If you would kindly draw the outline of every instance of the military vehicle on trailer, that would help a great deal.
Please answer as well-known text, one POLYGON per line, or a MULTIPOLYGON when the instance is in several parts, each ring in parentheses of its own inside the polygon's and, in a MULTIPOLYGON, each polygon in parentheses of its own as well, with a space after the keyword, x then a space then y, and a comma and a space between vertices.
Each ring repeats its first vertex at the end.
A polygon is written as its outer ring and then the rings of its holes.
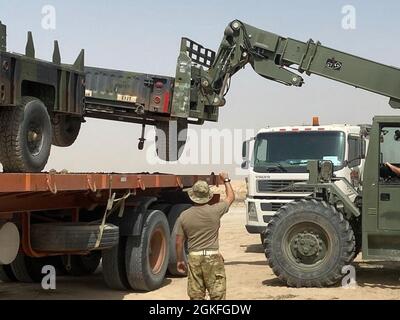
MULTIPOLYGON (((145 125, 156 126, 158 156, 168 162, 178 158, 185 144, 188 124, 200 125, 207 121, 217 121, 219 108, 210 107, 199 109, 192 101, 198 98, 182 79, 210 66, 215 53, 204 49, 187 39, 183 40, 177 68, 177 78, 90 67, 85 67, 83 50, 73 65, 62 64, 58 45, 55 41, 52 63, 36 59, 32 36, 29 32, 25 55, 10 53, 6 51, 6 27, 0 23, 0 160, 6 173, 0 173, 0 282, 39 282, 43 279, 42 267, 53 264, 59 274, 66 273, 75 276, 89 275, 97 269, 101 259, 104 281, 112 289, 150 291, 162 286, 166 274, 182 276, 177 269, 177 256, 175 244, 178 217, 182 212, 191 207, 192 203, 183 189, 190 187, 200 179, 213 184, 219 183, 216 176, 148 174, 72 173, 39 173, 46 165, 52 144, 61 147, 71 146, 78 136, 81 125, 87 117, 136 123, 144 126, 138 147, 143 150, 145 125), (204 53, 193 61, 187 54, 192 45, 204 53)), ((218 194, 213 200, 218 201, 218 194)))

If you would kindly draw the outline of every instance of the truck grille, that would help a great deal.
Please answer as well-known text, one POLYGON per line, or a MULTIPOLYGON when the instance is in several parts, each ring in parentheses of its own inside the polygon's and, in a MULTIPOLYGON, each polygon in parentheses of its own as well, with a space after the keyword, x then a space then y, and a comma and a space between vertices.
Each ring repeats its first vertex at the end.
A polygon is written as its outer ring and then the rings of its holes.
POLYGON ((287 204, 288 203, 273 203, 272 206, 272 211, 277 211, 283 206, 287 204))
POLYGON ((303 186, 295 188, 293 184, 300 182, 307 182, 305 181, 283 180, 259 180, 257 185, 258 189, 258 192, 271 192, 294 193, 308 193, 313 191, 313 188, 308 186, 303 186))
POLYGON ((287 204, 288 203, 261 203, 261 210, 264 211, 277 211, 283 206, 287 204))

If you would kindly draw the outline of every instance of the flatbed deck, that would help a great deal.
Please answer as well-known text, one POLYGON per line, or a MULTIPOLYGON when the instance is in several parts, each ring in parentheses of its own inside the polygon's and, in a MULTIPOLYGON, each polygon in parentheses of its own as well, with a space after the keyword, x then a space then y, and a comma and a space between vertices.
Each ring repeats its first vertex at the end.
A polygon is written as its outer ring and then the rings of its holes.
POLYGON ((186 175, 135 173, 43 173, 27 174, 23 173, 13 174, 2 173, 0 176, 0 215, 11 212, 13 213, 29 211, 54 210, 65 208, 75 208, 82 207, 91 202, 96 203, 102 203, 107 200, 110 192, 122 193, 130 191, 133 195, 139 194, 143 195, 150 194, 155 194, 159 191, 175 190, 180 191, 184 188, 191 187, 196 181, 201 180, 207 181, 211 185, 216 185, 218 182, 218 177, 214 175, 186 175))

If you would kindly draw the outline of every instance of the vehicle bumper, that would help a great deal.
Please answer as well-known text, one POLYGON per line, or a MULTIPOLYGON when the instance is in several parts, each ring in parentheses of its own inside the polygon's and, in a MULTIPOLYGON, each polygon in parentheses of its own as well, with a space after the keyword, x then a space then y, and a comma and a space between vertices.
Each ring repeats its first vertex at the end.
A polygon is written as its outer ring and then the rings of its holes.
POLYGON ((264 233, 265 230, 267 225, 263 226, 251 225, 246 225, 246 229, 248 233, 253 234, 260 234, 264 233))
POLYGON ((276 213, 280 205, 293 201, 293 199, 268 200, 260 199, 252 199, 250 198, 245 201, 246 207, 246 227, 247 231, 251 234, 262 234, 265 230, 271 220, 276 213), (249 209, 249 204, 252 202, 256 209, 256 216, 250 214, 249 209))

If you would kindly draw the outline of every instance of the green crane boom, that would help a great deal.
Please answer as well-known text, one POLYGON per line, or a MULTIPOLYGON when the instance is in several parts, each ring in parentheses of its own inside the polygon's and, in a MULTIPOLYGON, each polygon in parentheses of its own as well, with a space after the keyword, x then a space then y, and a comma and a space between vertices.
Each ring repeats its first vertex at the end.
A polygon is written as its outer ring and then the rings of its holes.
POLYGON ((223 106, 226 101, 222 98, 227 91, 230 78, 247 64, 251 64, 255 71, 263 77, 290 86, 302 86, 305 80, 299 75, 304 73, 308 75, 314 74, 382 95, 390 98, 390 105, 394 108, 400 108, 400 69, 375 62, 323 46, 318 42, 311 41, 303 42, 277 35, 251 26, 235 20, 226 29, 220 47, 211 68, 202 74, 202 78, 208 81, 202 81, 204 99, 213 95, 213 105, 223 106), (288 69, 296 69, 296 73, 288 69), (216 94, 220 99, 215 99, 216 94))
MULTIPOLYGON (((308 161, 308 169, 310 176, 306 186, 314 189, 314 193, 302 201, 295 201, 288 203, 279 210, 269 223, 264 235, 265 239, 264 243, 267 260, 274 273, 289 286, 298 287, 312 287, 331 286, 342 279, 346 267, 350 265, 361 250, 365 260, 377 260, 398 261, 400 254, 400 188, 398 172, 400 165, 400 116, 376 116, 373 121, 369 136, 368 153, 363 152, 363 145, 358 146, 356 159, 365 159, 362 178, 362 190, 356 190, 346 179, 334 177, 334 164, 330 161, 308 161), (345 184, 358 195, 354 201, 336 185, 340 181, 345 184)), ((388 66, 325 47, 314 41, 303 42, 279 36, 253 27, 236 20, 227 27, 220 47, 208 69, 201 69, 200 78, 192 78, 192 86, 200 86, 198 103, 205 102, 204 108, 210 100, 210 107, 222 106, 226 103, 224 97, 228 91, 230 78, 248 64, 262 77, 290 86, 302 86, 305 82, 300 74, 314 74, 363 89, 390 98, 390 105, 394 108, 400 109, 400 69, 388 66)), ((350 162, 344 165, 349 170, 356 172, 350 162)), ((299 183, 293 187, 304 188, 304 184, 299 183)))

